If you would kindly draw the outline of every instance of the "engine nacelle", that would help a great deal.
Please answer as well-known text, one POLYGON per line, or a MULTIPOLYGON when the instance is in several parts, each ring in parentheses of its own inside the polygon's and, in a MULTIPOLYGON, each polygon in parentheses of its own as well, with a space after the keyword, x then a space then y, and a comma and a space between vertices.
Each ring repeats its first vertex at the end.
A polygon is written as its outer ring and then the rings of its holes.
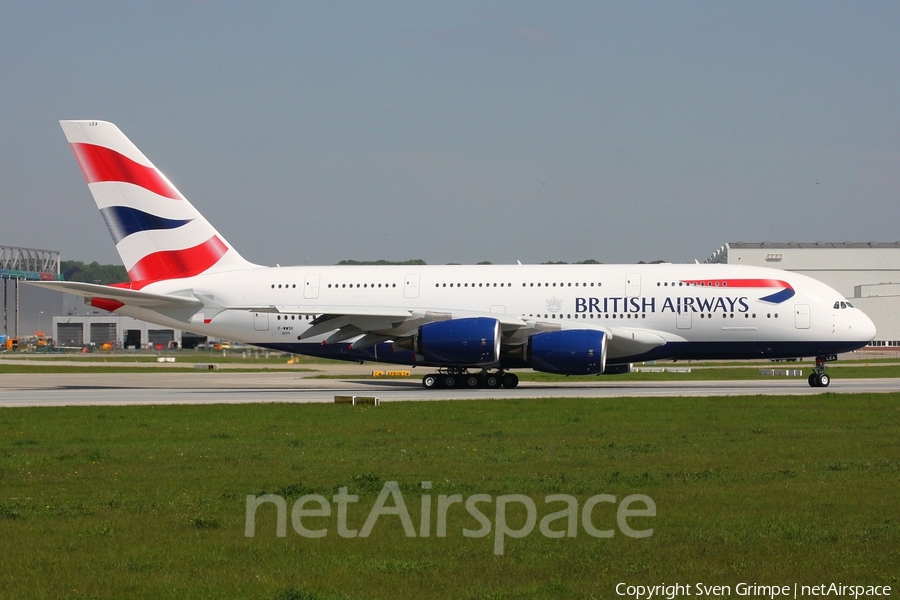
POLYGON ((533 370, 559 374, 580 375, 600 373, 604 371, 607 352, 607 339, 604 332, 593 330, 576 330, 572 329, 534 334, 529 340, 529 355, 533 370))
POLYGON ((494 364, 499 361, 501 339, 500 324, 497 319, 486 317, 474 317, 433 322, 420 326, 415 344, 415 351, 423 356, 427 363, 451 366, 477 366, 494 364))

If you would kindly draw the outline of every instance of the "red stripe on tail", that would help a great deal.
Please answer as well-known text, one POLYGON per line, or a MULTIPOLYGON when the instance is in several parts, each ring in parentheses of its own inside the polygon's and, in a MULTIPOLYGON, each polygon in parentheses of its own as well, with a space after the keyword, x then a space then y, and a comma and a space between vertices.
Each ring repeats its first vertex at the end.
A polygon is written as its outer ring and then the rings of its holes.
POLYGON ((139 186, 164 197, 178 200, 182 197, 161 175, 155 168, 144 166, 113 150, 102 146, 84 143, 71 143, 71 147, 84 176, 88 183, 115 181, 129 183, 139 186))
POLYGON ((218 236, 214 236, 200 245, 182 250, 162 251, 147 255, 135 264, 128 272, 132 282, 131 289, 139 289, 146 285, 155 281, 189 277, 203 273, 217 263, 220 258, 227 252, 228 248, 218 236))

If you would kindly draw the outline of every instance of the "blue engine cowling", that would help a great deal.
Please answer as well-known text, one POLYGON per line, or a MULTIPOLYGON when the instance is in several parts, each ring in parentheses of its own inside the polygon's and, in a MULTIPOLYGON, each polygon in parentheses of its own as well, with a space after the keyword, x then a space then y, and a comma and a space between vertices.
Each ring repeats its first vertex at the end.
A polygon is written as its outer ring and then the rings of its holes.
POLYGON ((494 364, 499 361, 501 336, 499 320, 487 317, 474 317, 428 323, 419 328, 416 344, 416 352, 424 357, 425 361, 432 364, 451 366, 477 366, 494 364))
POLYGON ((563 330, 536 334, 529 339, 529 351, 531 366, 534 370, 558 374, 577 375, 600 373, 604 371, 607 351, 607 338, 604 332, 593 330, 563 330))

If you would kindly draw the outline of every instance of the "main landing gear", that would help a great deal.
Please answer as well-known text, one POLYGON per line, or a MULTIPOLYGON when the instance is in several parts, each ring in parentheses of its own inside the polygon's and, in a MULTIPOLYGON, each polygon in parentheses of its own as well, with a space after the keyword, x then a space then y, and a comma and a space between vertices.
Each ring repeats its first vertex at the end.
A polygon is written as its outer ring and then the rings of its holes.
POLYGON ((436 373, 425 375, 422 380, 423 387, 427 389, 452 388, 465 388, 472 389, 483 388, 496 389, 502 387, 509 389, 517 387, 519 380, 515 374, 501 371, 493 372, 483 371, 476 374, 469 373, 466 368, 445 368, 436 373))
POLYGON ((830 376, 825 373, 826 367, 826 362, 836 360, 838 356, 834 355, 830 355, 826 356, 820 356, 816 357, 814 371, 808 378, 808 382, 811 387, 828 387, 830 384, 830 376))

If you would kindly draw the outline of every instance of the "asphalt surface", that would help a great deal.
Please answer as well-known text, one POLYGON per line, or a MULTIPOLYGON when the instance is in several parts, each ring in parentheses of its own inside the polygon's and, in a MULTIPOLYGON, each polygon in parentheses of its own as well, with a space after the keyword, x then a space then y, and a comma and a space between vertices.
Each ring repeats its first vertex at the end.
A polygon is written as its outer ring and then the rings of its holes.
POLYGON ((764 381, 623 382, 612 377, 560 383, 521 383, 517 389, 482 389, 424 390, 418 377, 407 380, 381 379, 358 379, 351 375, 344 379, 313 379, 306 373, 281 372, 237 373, 210 372, 162 373, 150 371, 135 373, 0 374, 0 407, 36 406, 188 404, 283 402, 299 403, 333 402, 336 395, 376 396, 381 402, 468 399, 533 399, 553 397, 584 397, 588 398, 747 395, 813 395, 829 393, 900 393, 900 378, 866 379, 833 379, 829 388, 810 388, 805 378, 782 377, 764 381))

